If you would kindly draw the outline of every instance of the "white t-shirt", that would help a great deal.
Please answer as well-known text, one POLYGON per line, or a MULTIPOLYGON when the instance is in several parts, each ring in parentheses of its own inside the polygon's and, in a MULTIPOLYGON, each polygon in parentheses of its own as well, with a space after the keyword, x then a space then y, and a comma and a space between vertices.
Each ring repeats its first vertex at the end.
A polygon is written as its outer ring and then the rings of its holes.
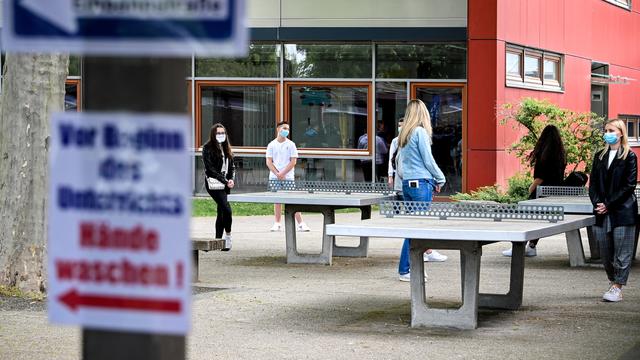
MULTIPOLYGON (((298 158, 298 152, 295 143, 288 139, 281 143, 276 138, 268 144, 266 152, 266 157, 271 158, 276 169, 281 170, 285 168, 288 165, 292 158, 298 158)), ((295 166, 285 175, 285 180, 294 180, 294 174, 295 166)), ((269 171, 269 180, 275 180, 278 178, 273 172, 269 171)))
POLYGON ((617 150, 610 150, 609 152, 608 163, 607 168, 609 168, 612 162, 616 156, 617 154, 617 150))

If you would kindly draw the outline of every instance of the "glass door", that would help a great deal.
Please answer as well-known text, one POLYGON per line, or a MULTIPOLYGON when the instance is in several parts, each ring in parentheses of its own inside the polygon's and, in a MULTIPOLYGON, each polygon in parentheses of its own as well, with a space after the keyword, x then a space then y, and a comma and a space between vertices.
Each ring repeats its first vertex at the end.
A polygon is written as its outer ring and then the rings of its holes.
POLYGON ((446 196, 461 192, 465 189, 464 183, 465 179, 464 169, 465 139, 465 127, 466 88, 465 84, 444 84, 412 83, 411 88, 411 99, 416 98, 422 100, 428 108, 431 118, 433 133, 432 151, 436 161, 446 178, 446 184, 439 195, 446 196))

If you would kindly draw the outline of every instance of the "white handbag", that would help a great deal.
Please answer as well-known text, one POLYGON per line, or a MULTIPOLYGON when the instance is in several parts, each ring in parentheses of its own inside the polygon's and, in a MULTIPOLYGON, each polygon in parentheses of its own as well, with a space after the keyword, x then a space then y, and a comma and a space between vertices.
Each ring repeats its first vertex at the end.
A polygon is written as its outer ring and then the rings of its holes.
POLYGON ((209 190, 224 190, 225 188, 225 184, 214 178, 210 177, 206 177, 207 185, 209 190))

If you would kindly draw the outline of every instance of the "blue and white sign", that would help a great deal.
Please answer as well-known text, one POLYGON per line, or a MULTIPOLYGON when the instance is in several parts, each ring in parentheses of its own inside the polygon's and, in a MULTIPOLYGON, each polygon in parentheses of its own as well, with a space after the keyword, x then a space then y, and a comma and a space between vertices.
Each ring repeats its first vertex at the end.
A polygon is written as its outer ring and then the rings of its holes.
POLYGON ((51 123, 51 147, 49 153, 50 175, 48 225, 48 309, 50 322, 60 324, 76 324, 93 328, 171 334, 186 334, 190 328, 191 318, 191 248, 189 235, 191 202, 190 174, 192 161, 188 150, 191 145, 190 122, 187 116, 176 115, 109 113, 77 113, 61 112, 53 115, 51 123))
POLYGON ((115 55, 188 56, 192 54, 206 56, 246 56, 248 44, 247 28, 245 23, 244 0, 4 0, 3 50, 27 52, 66 52, 78 54, 115 55))

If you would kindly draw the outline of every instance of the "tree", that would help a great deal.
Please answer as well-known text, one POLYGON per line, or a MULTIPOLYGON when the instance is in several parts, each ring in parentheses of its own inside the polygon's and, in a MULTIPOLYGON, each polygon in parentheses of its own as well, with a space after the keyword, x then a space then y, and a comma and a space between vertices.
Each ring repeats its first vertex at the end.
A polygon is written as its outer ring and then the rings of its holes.
POLYGON ((561 135, 567 156, 568 171, 574 171, 584 165, 585 172, 589 173, 594 152, 602 145, 602 127, 604 120, 593 113, 580 113, 561 108, 547 100, 541 100, 533 98, 524 98, 517 104, 507 103, 502 108, 503 124, 513 120, 514 128, 527 131, 518 141, 511 145, 509 149, 521 162, 524 166, 529 167, 528 156, 534 147, 543 128, 549 124, 557 127, 561 135))
POLYGON ((0 107, 0 285, 16 287, 28 292, 46 292, 46 222, 47 200, 49 119, 51 113, 64 110, 65 81, 67 76, 69 60, 68 55, 52 54, 7 54, 5 64, 0 107))

